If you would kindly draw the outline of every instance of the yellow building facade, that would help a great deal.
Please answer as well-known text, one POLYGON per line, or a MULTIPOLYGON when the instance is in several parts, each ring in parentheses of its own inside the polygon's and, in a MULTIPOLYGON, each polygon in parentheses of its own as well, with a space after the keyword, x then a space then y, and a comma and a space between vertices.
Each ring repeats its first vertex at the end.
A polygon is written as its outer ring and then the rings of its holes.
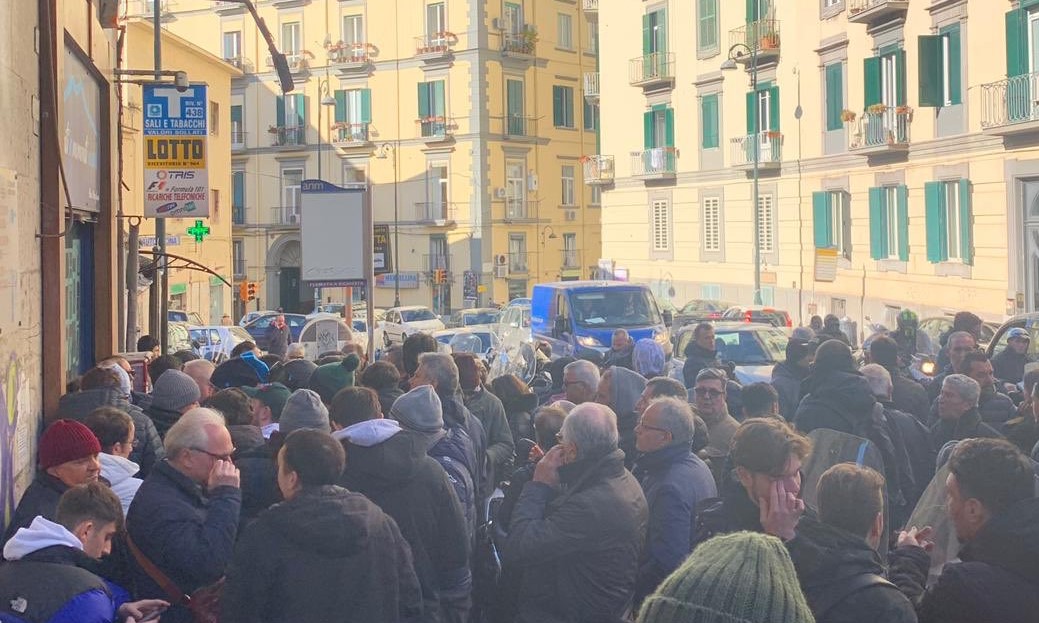
POLYGON ((687 2, 614 2, 599 5, 602 67, 617 69, 603 72, 601 155, 616 162, 615 183, 603 196, 603 257, 678 305, 698 297, 750 304, 755 298, 755 239, 759 249, 760 300, 789 310, 796 321, 828 313, 892 327, 899 309, 911 308, 925 318, 968 308, 989 319, 1039 308, 1039 87, 1039 58, 1027 45, 1039 31, 1039 3, 1032 1, 922 0, 699 0, 687 2))
MULTIPOLYGON (((216 275, 186 268, 172 268, 169 272, 169 309, 198 313, 195 322, 218 325, 224 316, 234 314, 232 288, 219 277, 233 283, 231 187, 231 83, 242 76, 241 71, 180 36, 163 30, 161 37, 163 69, 186 72, 191 83, 206 85, 209 102, 208 175, 210 190, 210 215, 206 218, 166 218, 167 253, 190 260, 213 271, 216 275), (210 230, 199 243, 189 232, 199 220, 210 230)), ((142 216, 144 197, 142 88, 129 83, 124 86, 122 130, 123 150, 123 211, 125 217, 142 216)), ((132 18, 125 23, 125 69, 148 70, 153 68, 153 28, 150 22, 132 18)), ((155 244, 155 219, 147 218, 140 221, 139 249, 149 252, 155 244)), ((138 334, 154 333, 148 325, 148 293, 145 289, 138 297, 138 334)), ((142 264, 150 260, 151 256, 141 255, 142 264)), ((173 266, 183 266, 185 262, 174 260, 173 266)))
MULTIPOLYGON (((243 70, 233 81, 231 98, 233 251, 235 279, 259 282, 259 299, 247 308, 310 312, 318 295, 323 302, 342 302, 345 291, 327 288, 317 294, 300 281, 301 180, 319 178, 338 185, 370 189, 376 224, 389 227, 391 273, 378 277, 373 298, 379 308, 401 303, 430 305, 438 312, 526 296, 535 282, 588 276, 599 260, 600 189, 583 178, 586 156, 596 151, 598 113, 594 97, 585 98, 585 74, 596 75, 595 22, 578 2, 513 1, 277 0, 257 2, 258 10, 289 62, 296 89, 282 95, 264 42, 247 11, 240 3, 181 0, 164 4, 164 26, 243 70), (445 269, 443 282, 435 283, 438 269, 445 269)), ((150 10, 151 2, 131 3, 130 13, 150 10)))

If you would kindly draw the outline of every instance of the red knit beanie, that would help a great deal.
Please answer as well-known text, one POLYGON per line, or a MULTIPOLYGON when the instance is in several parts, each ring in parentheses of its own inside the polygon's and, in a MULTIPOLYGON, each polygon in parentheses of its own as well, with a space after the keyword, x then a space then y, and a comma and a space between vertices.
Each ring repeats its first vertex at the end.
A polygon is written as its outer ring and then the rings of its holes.
POLYGON ((45 430, 39 442, 39 462, 41 469, 45 469, 101 453, 101 448, 98 439, 88 427, 76 421, 67 419, 62 419, 56 421, 45 430))

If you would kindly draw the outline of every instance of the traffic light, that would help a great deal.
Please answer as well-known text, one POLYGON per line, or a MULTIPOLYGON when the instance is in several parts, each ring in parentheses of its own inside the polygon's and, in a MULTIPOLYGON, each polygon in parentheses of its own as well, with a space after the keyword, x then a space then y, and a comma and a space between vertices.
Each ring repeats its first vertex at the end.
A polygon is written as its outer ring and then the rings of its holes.
POLYGON ((434 284, 438 285, 447 284, 447 274, 446 269, 438 268, 433 271, 433 280, 434 284))
POLYGON ((257 282, 249 281, 245 283, 247 284, 246 294, 246 301, 252 301, 258 298, 258 291, 259 285, 257 282))
POLYGON ((238 292, 239 300, 244 301, 248 301, 248 289, 249 281, 244 281, 238 284, 238 292))

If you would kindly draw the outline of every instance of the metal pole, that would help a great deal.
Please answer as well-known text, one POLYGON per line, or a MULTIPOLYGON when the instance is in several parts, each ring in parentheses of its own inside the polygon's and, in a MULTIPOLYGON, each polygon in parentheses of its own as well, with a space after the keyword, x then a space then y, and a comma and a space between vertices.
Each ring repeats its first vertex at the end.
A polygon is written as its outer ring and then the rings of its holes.
MULTIPOLYGON (((157 296, 158 310, 153 316, 156 321, 150 329, 154 336, 160 341, 162 353, 166 353, 168 346, 168 278, 165 255, 166 251, 166 225, 165 218, 156 218, 155 228, 156 244, 159 255, 155 259, 157 268, 155 277, 158 288, 157 296), (157 330, 159 335, 153 334, 157 330)), ((161 13, 162 3, 156 0, 153 3, 153 28, 154 64, 155 80, 159 82, 162 78, 161 39, 161 13)))
MULTIPOLYGON (((754 143, 753 158, 753 221, 754 233, 753 237, 754 243, 753 255, 754 269, 754 305, 762 305, 762 299, 761 293, 760 222, 759 167, 760 155, 760 136, 761 132, 759 110, 755 110, 753 115, 755 136, 753 137, 754 143)), ((751 45, 752 89, 754 96, 755 107, 758 107, 757 81, 758 76, 757 59, 757 48, 756 43, 751 45)))
MULTIPOLYGON (((318 96, 318 123, 317 132, 318 136, 317 155, 317 178, 323 181, 322 172, 322 142, 323 138, 322 127, 322 110, 324 107, 322 95, 323 87, 327 93, 328 83, 328 77, 323 81, 319 81, 318 96)), ((318 312, 321 302, 321 287, 314 286, 314 313, 318 312)))
POLYGON ((394 280, 394 307, 398 307, 401 305, 400 296, 400 275, 399 252, 399 226, 398 201, 399 197, 398 188, 398 175, 397 164, 399 140, 398 135, 398 143, 393 149, 394 202, 394 242, 393 246, 395 279, 394 280))
POLYGON ((127 294, 125 335, 125 350, 130 351, 136 349, 137 333, 137 289, 139 269, 139 226, 132 218, 128 229, 127 244, 127 256, 125 278, 127 294))

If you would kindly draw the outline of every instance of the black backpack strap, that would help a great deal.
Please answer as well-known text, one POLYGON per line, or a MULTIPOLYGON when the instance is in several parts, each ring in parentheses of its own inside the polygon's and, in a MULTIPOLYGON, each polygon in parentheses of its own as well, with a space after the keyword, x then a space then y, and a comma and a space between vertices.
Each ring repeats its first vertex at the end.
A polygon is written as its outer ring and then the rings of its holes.
POLYGON ((868 588, 876 586, 888 586, 898 591, 896 586, 878 574, 859 574, 835 583, 820 587, 821 599, 811 599, 810 603, 816 620, 822 620, 828 612, 852 595, 868 588))

